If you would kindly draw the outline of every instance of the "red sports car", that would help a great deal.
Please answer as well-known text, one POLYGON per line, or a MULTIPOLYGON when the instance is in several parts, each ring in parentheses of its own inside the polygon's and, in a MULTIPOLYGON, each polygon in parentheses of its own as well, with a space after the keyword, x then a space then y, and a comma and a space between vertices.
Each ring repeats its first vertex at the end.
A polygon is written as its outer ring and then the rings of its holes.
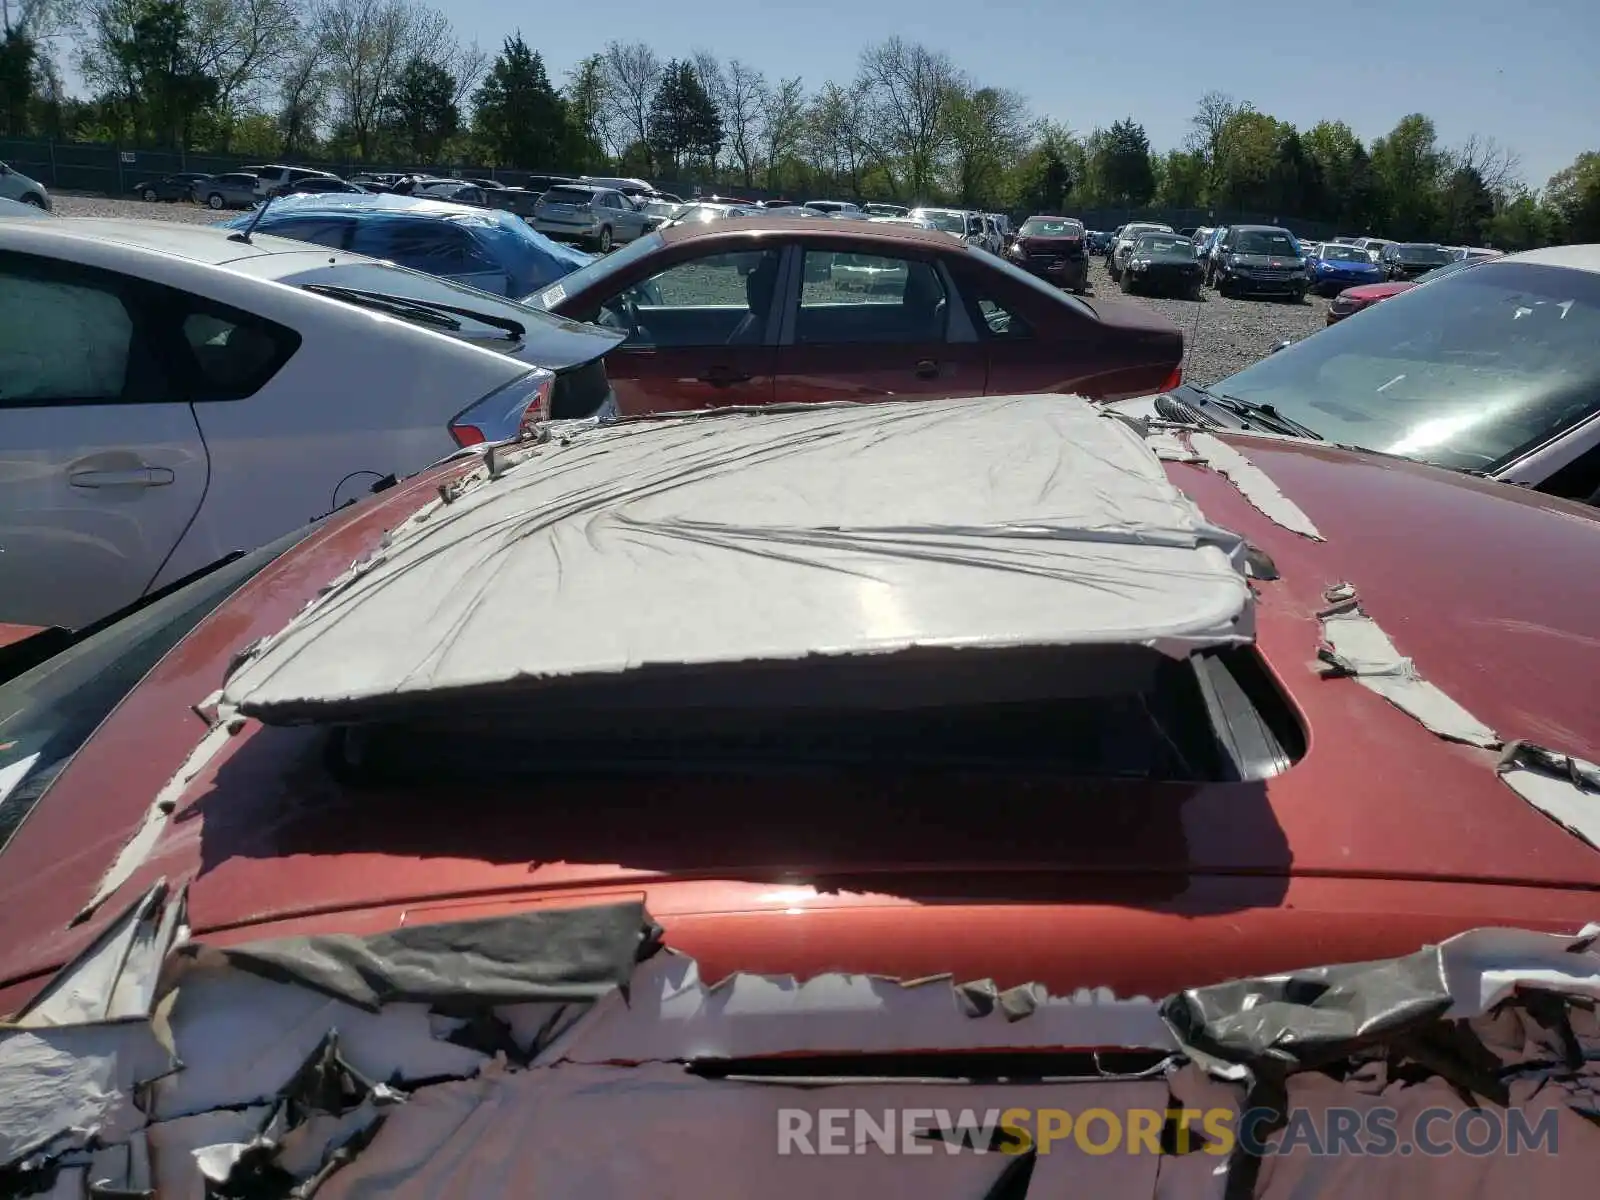
MULTIPOLYGON (((1244 1110, 1249 1076, 1363 1103, 1346 1055, 1392 1072, 1384 1101, 1471 1105, 1458 1090, 1552 1099, 1594 1059, 1593 1014, 1559 999, 1600 971, 1589 935, 1600 887, 1600 706, 1600 511, 1417 463, 1304 440, 1147 427, 1067 397, 795 407, 563 425, 518 444, 480 447, 183 586, 0 687, 0 1015, 0 1167, 19 1190, 92 1170, 106 1194, 200 1195, 200 1172, 235 1195, 317 1178, 328 1196, 527 1196, 530 1171, 559 1195, 699 1194, 689 1179, 768 1180, 784 1200, 815 1194, 833 1172, 881 1171, 861 1194, 1022 1196, 1005 1173, 1112 1171, 1095 1196, 1217 1196, 1235 1160, 1162 1149, 1110 1158, 960 1154, 818 1161, 774 1157, 782 1106, 910 1106, 1244 1110), (1506 1093, 1505 1055, 1534 1058, 1529 1089, 1506 1093), (733 1123, 727 1154, 683 1153, 733 1123), (1476 926, 1498 928, 1384 965, 1476 926), (1195 1064, 1242 1063, 1230 1084, 1195 1064)), ((1358 1182, 1398 1169, 1593 1173, 1600 1132, 1564 1106, 1559 1156, 1360 1159, 1358 1182)), ((1266 1195, 1343 1194, 1284 1181, 1332 1160, 1273 1162, 1266 1195)))
POLYGON ((716 407, 909 397, 934 398, 1042 392, 1077 393, 1096 400, 1122 398, 1176 385, 1183 349, 1180 329, 1142 306, 1118 300, 1072 298, 1017 266, 935 231, 854 220, 820 221, 767 216, 661 229, 573 273, 527 300, 562 315, 624 329, 629 338, 606 359, 606 370, 625 416, 716 407))

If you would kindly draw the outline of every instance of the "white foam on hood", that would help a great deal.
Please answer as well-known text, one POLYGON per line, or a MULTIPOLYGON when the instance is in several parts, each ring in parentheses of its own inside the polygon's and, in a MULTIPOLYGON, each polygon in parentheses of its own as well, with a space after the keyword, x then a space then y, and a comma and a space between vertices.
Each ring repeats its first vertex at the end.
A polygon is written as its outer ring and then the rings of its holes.
POLYGON ((238 667, 224 686, 225 702, 267 720, 274 710, 573 676, 602 677, 653 665, 707 665, 885 653, 916 647, 976 649, 1026 646, 1147 645, 1177 656, 1253 636, 1251 593, 1232 556, 1239 539, 1216 531, 1170 482, 1137 431, 1074 397, 1026 396, 728 413, 648 421, 582 431, 548 446, 394 536, 373 564, 330 592, 238 667))

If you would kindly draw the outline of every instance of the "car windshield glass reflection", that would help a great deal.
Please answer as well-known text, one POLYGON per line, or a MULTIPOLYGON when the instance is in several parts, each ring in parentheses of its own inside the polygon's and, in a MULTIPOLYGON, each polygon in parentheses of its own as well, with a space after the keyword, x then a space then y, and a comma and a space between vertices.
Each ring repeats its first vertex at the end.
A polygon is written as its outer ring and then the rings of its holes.
POLYGON ((962 213, 922 210, 915 215, 931 221, 938 230, 953 233, 964 233, 966 226, 962 213))
POLYGON ((1075 221, 1030 219, 1024 223, 1020 232, 1021 236, 1082 236, 1083 227, 1075 221))
POLYGON ((1238 234, 1234 248, 1235 252, 1243 254, 1278 255, 1297 255, 1298 251, 1294 241, 1286 233, 1265 231, 1243 231, 1238 234))
POLYGON ((1451 252, 1443 247, 1434 245, 1405 245, 1398 248, 1397 257, 1407 262, 1447 264, 1453 260, 1451 252))
POLYGON ((1147 255, 1162 255, 1178 253, 1192 254, 1192 242, 1175 236, 1145 235, 1138 240, 1136 254, 1147 255))
POLYGON ((1370 259, 1364 252, 1349 246, 1329 244, 1322 247, 1321 258, 1326 261, 1364 263, 1370 263, 1370 259))
POLYGON ((1459 469, 1493 471, 1600 409, 1600 275, 1527 263, 1458 269, 1438 282, 1408 290, 1354 320, 1341 322, 1220 382, 1213 391, 1254 404, 1269 404, 1332 441, 1410 457, 1459 469))

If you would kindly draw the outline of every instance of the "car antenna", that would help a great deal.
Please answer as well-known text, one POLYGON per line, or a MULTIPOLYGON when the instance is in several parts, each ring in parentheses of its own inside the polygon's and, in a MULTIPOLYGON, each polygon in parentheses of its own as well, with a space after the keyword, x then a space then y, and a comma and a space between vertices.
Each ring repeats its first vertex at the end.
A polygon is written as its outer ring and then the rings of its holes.
POLYGON ((270 192, 257 209, 246 228, 242 230, 229 235, 227 240, 246 244, 250 244, 250 237, 270 205, 274 197, 270 192))

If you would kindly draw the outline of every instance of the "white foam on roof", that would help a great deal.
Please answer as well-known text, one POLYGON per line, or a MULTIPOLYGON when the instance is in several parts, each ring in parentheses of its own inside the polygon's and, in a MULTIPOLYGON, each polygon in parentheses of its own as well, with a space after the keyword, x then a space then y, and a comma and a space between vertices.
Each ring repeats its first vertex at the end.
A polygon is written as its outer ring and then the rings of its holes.
POLYGON ((1151 646, 1176 656, 1253 637, 1253 607, 1236 536, 1213 528, 1169 480, 1137 431, 1077 398, 1054 395, 735 412, 646 421, 581 431, 396 532, 379 556, 326 594, 230 675, 222 700, 264 717, 276 706, 304 708, 448 689, 621 673, 651 665, 709 665, 883 653, 919 647, 974 649, 1109 644, 1151 646))

